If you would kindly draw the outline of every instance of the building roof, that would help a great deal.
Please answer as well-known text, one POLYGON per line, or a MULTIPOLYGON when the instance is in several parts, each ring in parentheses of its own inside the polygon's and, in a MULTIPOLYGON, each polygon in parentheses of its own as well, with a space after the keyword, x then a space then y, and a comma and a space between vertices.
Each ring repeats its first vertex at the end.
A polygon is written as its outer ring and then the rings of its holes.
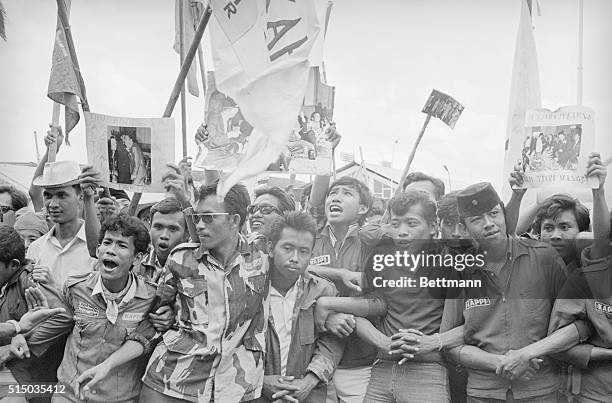
MULTIPOLYGON (((386 166, 379 165, 367 163, 364 164, 365 169, 368 174, 372 174, 380 177, 386 180, 392 182, 397 185, 401 177, 402 171, 398 169, 386 166)), ((357 168, 362 165, 354 160, 346 165, 337 169, 337 175, 352 169, 357 168)))

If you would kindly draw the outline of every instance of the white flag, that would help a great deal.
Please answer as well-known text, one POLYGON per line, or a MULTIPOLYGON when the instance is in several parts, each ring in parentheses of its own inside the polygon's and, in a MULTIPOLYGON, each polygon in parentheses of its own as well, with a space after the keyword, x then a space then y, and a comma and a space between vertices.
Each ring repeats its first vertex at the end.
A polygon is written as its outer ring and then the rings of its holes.
POLYGON ((313 0, 292 1, 246 0, 239 1, 213 0, 211 4, 216 23, 211 20, 211 43, 218 89, 236 102, 245 118, 254 127, 245 156, 239 166, 219 185, 218 194, 223 197, 229 188, 241 180, 258 174, 266 169, 269 164, 275 161, 284 149, 303 102, 310 66, 309 57, 315 40, 320 30, 320 25, 313 0))
POLYGON ((530 12, 526 0, 521 0, 521 13, 515 51, 510 96, 505 146, 504 177, 504 184, 503 193, 505 198, 509 199, 510 189, 506 179, 517 162, 512 159, 512 155, 520 155, 525 135, 525 117, 528 110, 541 107, 541 100, 537 57, 530 12))

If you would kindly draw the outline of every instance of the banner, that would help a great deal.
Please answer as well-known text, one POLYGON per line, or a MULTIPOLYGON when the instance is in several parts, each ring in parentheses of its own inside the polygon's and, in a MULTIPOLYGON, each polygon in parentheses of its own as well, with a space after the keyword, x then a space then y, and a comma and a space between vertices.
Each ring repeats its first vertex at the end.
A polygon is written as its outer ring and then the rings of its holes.
POLYGON ((254 1, 240 1, 212 0, 211 5, 216 22, 211 20, 211 41, 217 89, 235 102, 243 117, 253 128, 244 156, 233 172, 220 184, 218 192, 222 197, 231 186, 239 181, 263 172, 272 163, 278 162, 279 157, 286 147, 291 131, 297 127, 296 118, 303 103, 310 65, 309 56, 320 29, 313 0, 305 0, 297 2, 260 0, 254 1))
POLYGON ((174 120, 170 118, 137 118, 117 117, 85 112, 87 156, 89 164, 93 165, 96 170, 100 172, 104 181, 103 186, 134 192, 148 193, 165 191, 162 185, 162 177, 167 169, 166 164, 174 161, 174 120))
MULTIPOLYGON (((334 88, 321 83, 318 67, 313 67, 310 72, 308 88, 300 114, 295 116, 294 124, 286 143, 277 159, 268 165, 264 170, 275 173, 281 172, 318 175, 329 175, 331 171, 332 145, 327 139, 333 116, 334 88)), ((252 139, 253 127, 246 119, 235 101, 216 88, 214 72, 208 72, 208 79, 206 120, 208 135, 206 140, 198 144, 198 152, 193 163, 196 168, 234 171, 245 159, 247 149, 252 139)))
MULTIPOLYGON (((80 74, 75 68, 68 47, 65 33, 63 29, 59 16, 57 19, 54 47, 52 55, 52 64, 47 93, 47 96, 54 101, 65 106, 65 132, 66 144, 69 144, 69 132, 76 126, 80 119, 79 110, 79 101, 83 96, 79 82, 82 81, 80 74)), ((66 8, 69 16, 71 0, 65 0, 66 8)))
MULTIPOLYGON (((525 124, 525 115, 528 110, 541 107, 541 101, 537 55, 530 12, 526 0, 521 0, 521 12, 516 42, 508 113, 505 145, 504 178, 512 171, 515 163, 515 156, 521 151, 525 124)), ((510 196, 510 189, 508 182, 505 179, 502 193, 507 201, 510 196)))
POLYGON ((511 157, 515 164, 520 162, 524 170, 526 188, 562 187, 569 192, 572 188, 597 187, 596 179, 587 179, 585 175, 588 155, 595 150, 594 127, 594 111, 586 107, 578 106, 567 106, 554 111, 543 109, 537 109, 528 111, 525 118, 526 121, 519 152, 511 157))

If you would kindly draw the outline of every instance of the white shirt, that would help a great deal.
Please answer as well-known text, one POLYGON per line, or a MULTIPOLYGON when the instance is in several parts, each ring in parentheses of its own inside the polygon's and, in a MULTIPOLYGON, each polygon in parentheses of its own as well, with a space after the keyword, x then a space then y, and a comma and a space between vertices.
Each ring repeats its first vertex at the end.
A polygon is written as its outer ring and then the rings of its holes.
POLYGON ((65 281, 70 276, 92 272, 96 259, 91 257, 87 247, 84 224, 82 221, 81 226, 75 237, 63 247, 55 236, 55 232, 57 228, 57 224, 46 234, 32 243, 29 247, 26 257, 34 262, 34 264, 49 267, 52 278, 56 288, 62 289, 65 281))
POLYGON ((301 278, 299 278, 291 289, 288 290, 284 297, 273 287, 270 288, 270 308, 273 319, 274 327, 278 337, 280 345, 281 359, 281 374, 285 376, 289 350, 291 342, 291 338, 293 319, 293 310, 296 302, 298 291, 298 284, 301 278))

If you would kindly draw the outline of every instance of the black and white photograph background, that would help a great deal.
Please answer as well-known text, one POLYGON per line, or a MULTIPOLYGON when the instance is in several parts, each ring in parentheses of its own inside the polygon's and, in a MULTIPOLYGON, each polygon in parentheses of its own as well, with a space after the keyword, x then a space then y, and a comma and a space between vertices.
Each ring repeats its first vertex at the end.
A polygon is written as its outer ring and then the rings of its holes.
POLYGON ((141 185, 151 185, 151 129, 147 127, 130 127, 108 126, 107 130, 108 136, 109 181, 115 183, 141 185))

